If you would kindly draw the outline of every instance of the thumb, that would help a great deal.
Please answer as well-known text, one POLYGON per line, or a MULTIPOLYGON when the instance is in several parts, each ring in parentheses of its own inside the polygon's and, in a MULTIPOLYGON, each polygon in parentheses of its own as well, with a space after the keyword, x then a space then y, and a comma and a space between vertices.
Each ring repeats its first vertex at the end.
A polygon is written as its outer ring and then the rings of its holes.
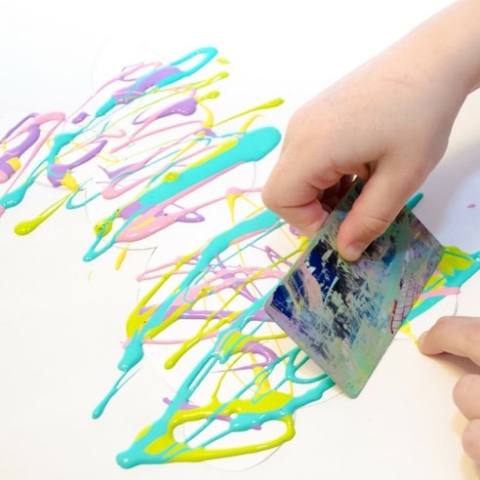
POLYGON ((347 215, 340 227, 337 239, 337 247, 341 256, 348 261, 353 261, 357 260, 370 243, 383 234, 396 217, 408 199, 416 189, 412 182, 408 179, 400 177, 396 171, 394 176, 390 170, 382 171, 378 168, 366 182, 359 196, 355 201, 351 210, 347 215))

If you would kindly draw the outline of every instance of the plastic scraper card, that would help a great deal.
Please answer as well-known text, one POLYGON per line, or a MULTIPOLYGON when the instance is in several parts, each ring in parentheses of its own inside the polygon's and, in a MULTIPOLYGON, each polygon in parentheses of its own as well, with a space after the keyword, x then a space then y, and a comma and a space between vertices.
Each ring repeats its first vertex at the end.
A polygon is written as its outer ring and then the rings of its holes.
POLYGON ((312 241, 306 251, 284 278, 266 303, 265 311, 350 397, 358 396, 438 264, 442 254, 442 246, 407 208, 403 209, 394 222, 382 236, 372 243, 358 261, 350 263, 340 258, 335 247, 336 236, 340 225, 362 188, 362 183, 357 180, 312 241))

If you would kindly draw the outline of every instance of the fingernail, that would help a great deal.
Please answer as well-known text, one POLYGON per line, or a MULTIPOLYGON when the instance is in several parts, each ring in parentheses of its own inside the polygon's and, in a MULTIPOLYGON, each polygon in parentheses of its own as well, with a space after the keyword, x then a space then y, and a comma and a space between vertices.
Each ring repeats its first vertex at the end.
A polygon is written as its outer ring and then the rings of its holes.
POLYGON ((349 245, 345 248, 344 255, 343 255, 345 260, 350 261, 354 261, 358 259, 361 255, 366 247, 366 245, 359 243, 354 243, 349 245))
POLYGON ((417 346, 418 346, 421 351, 422 349, 422 347, 425 340, 426 334, 426 332, 423 332, 419 337, 417 341, 417 346))

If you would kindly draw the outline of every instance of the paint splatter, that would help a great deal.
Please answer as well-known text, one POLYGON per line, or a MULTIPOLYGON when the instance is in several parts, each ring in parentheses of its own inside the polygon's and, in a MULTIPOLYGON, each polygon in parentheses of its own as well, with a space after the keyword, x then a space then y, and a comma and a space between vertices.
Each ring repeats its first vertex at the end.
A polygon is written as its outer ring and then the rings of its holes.
MULTIPOLYGON (((142 297, 127 318, 125 350, 119 362, 120 377, 92 414, 97 418, 146 355, 164 364, 165 377, 177 393, 165 400, 157 419, 141 431, 130 447, 116 458, 122 467, 156 463, 205 460, 270 450, 294 437, 294 412, 335 392, 332 381, 265 316, 263 302, 305 247, 305 241, 260 203, 259 188, 253 185, 254 165, 266 157, 281 141, 278 129, 265 124, 264 112, 283 103, 278 98, 221 116, 215 114, 220 97, 219 85, 228 77, 227 60, 211 61, 218 55, 215 47, 198 50, 168 64, 159 62, 139 63, 125 68, 71 114, 56 111, 30 114, 16 121, 0 140, 0 216, 9 214, 22 202, 28 203, 34 190, 47 186, 54 195, 35 196, 36 217, 19 221, 14 232, 26 236, 47 221, 58 209, 86 208, 92 221, 92 243, 85 246, 84 261, 92 261, 116 245, 121 247, 115 268, 120 268, 130 248, 158 245, 148 269, 139 275, 142 297)), ((458 294, 460 286, 479 269, 480 253, 469 255, 453 247, 446 250, 438 271, 409 316, 409 322, 446 296, 458 294)), ((222 112, 228 110, 228 99, 224 100, 222 112)))

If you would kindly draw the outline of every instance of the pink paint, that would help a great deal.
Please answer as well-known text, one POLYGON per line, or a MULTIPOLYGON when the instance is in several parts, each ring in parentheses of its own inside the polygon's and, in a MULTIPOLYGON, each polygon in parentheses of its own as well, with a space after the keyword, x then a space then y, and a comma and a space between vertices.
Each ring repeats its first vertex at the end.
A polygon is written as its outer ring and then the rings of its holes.
POLYGON ((181 218, 191 213, 197 213, 201 209, 225 200, 226 196, 221 196, 190 208, 183 208, 177 212, 164 214, 165 204, 155 206, 136 218, 117 238, 117 242, 129 242, 138 240, 164 229, 176 222, 181 218))
POLYGON ((444 288, 437 289, 430 291, 422 293, 419 298, 421 299, 425 299, 429 298, 442 296, 445 297, 453 295, 459 295, 461 292, 460 288, 454 287, 442 287, 444 288))
MULTIPOLYGON (((162 147, 156 150, 145 159, 122 169, 119 169, 115 171, 119 175, 103 189, 101 194, 104 199, 112 199, 122 195, 123 194, 139 185, 149 180, 154 176, 160 175, 179 162, 190 159, 199 154, 204 153, 215 148, 212 146, 206 147, 189 155, 163 166, 155 172, 151 172, 140 179, 132 182, 127 175, 140 171, 152 160, 156 159, 159 155, 164 153, 177 144, 180 143, 180 139, 166 149, 166 147, 162 147), (127 178, 131 181, 130 182, 122 187, 118 185, 127 178)), ((111 178, 112 173, 106 175, 111 178)))
MULTIPOLYGON (((153 226, 158 222, 161 224, 171 224, 168 217, 161 217, 152 221, 149 211, 148 211, 136 216, 136 220, 117 236, 116 241, 117 243, 124 242, 131 243, 143 239, 155 232, 159 231, 164 227, 157 228, 153 226), (145 223, 145 228, 134 228, 134 223, 137 227, 143 223, 145 223)), ((184 190, 173 196, 168 200, 157 205, 158 210, 163 212, 168 207, 174 204, 179 200, 205 185, 222 176, 236 167, 237 166, 232 166, 215 175, 213 175, 203 180, 198 182, 193 186, 184 190)), ((180 214, 185 214, 183 210, 180 214)))

